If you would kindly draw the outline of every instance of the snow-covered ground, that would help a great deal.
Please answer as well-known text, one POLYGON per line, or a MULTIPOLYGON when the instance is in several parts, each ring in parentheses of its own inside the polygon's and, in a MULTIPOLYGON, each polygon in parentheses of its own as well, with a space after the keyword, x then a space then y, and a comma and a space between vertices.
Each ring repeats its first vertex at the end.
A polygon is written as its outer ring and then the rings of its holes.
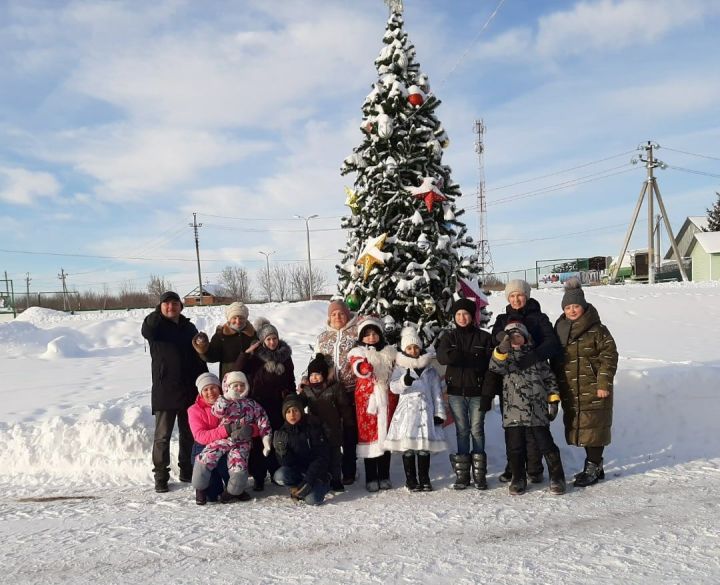
MULTIPOLYGON (((149 459, 153 421, 149 409, 150 357, 139 330, 146 311, 123 311, 72 315, 32 308, 13 322, 0 324, 1 401, 0 440, 3 455, 0 470, 0 564, 6 583, 218 583, 710 583, 720 583, 720 436, 718 432, 720 359, 720 286, 667 284, 650 287, 637 285, 589 288, 586 293, 615 337, 621 356, 616 385, 613 443, 606 451, 606 481, 556 497, 535 485, 526 496, 512 498, 496 479, 505 458, 498 411, 489 412, 486 424, 490 490, 452 491, 447 453, 432 457, 434 492, 417 494, 400 487, 373 495, 366 494, 362 481, 317 509, 294 504, 281 488, 272 486, 248 504, 196 506, 190 486, 173 482, 169 494, 154 494, 149 459)), ((326 302, 251 306, 251 317, 269 316, 292 347, 298 372, 308 363, 311 344, 325 322, 326 302)), ((584 452, 564 444, 560 419, 552 427, 569 477, 581 468, 584 452)), ((184 311, 200 329, 210 332, 223 320, 223 308, 197 308, 184 311)), ((561 290, 532 291, 553 320, 559 315, 561 290)), ((393 457, 392 479, 397 486, 403 485, 400 457, 393 457)), ((502 312, 504 296, 491 296, 491 310, 502 312)))

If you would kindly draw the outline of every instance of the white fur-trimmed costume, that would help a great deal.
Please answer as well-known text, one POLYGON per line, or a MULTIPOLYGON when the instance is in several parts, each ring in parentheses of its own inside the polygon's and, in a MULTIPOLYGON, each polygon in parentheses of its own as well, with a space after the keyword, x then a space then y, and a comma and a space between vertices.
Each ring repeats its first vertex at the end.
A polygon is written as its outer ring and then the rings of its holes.
POLYGON ((446 414, 442 396, 442 383, 440 375, 432 365, 434 353, 426 353, 414 358, 398 352, 396 359, 396 364, 391 377, 390 388, 393 393, 399 395, 399 402, 392 419, 384 445, 387 450, 402 452, 409 450, 439 452, 447 449, 447 445, 442 427, 434 424, 433 416, 445 419, 446 414), (408 369, 413 383, 408 387, 404 379, 408 369), (416 369, 422 369, 421 374, 416 373, 416 369))
POLYGON ((384 444, 388 427, 398 401, 397 396, 389 392, 389 381, 397 351, 393 346, 385 346, 380 352, 373 347, 357 346, 347 353, 353 373, 357 377, 355 387, 355 398, 358 432, 357 453, 359 457, 372 458, 381 456, 386 451, 384 444), (369 365, 371 372, 364 374, 359 373, 369 365))

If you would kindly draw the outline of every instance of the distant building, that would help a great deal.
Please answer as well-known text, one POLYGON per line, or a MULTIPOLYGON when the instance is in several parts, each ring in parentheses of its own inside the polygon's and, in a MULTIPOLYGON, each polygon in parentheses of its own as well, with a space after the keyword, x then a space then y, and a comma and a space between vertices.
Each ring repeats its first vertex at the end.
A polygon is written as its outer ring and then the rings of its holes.
MULTIPOLYGON (((690 249, 693 244, 693 238, 696 233, 703 232, 708 226, 708 220, 707 216, 688 216, 676 236, 676 241, 681 258, 686 258, 690 256, 690 249)), ((667 260, 674 259, 674 254, 671 245, 664 257, 667 260)))
POLYGON ((692 280, 698 282, 716 280, 720 280, 720 232, 697 232, 694 236, 688 252, 692 260, 692 280))
POLYGON ((235 300, 226 296, 222 296, 222 288, 217 285, 206 284, 202 286, 202 291, 197 287, 185 295, 183 299, 184 306, 211 305, 223 305, 232 303, 235 300))

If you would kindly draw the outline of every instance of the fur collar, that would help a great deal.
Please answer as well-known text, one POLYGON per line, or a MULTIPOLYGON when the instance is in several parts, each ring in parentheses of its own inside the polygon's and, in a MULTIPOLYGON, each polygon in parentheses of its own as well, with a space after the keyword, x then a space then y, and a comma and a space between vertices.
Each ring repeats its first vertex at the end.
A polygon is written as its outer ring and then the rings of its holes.
POLYGON ((348 353, 348 358, 357 357, 366 359, 373 366, 374 377, 376 381, 382 388, 386 389, 388 381, 392 372, 397 350, 394 346, 388 345, 378 352, 374 347, 357 346, 348 353))
POLYGON ((221 333, 225 336, 231 336, 236 335, 243 334, 251 338, 257 335, 252 325, 248 322, 245 327, 241 331, 237 331, 233 329, 226 323, 222 325, 218 325, 215 332, 221 333))
POLYGON ((406 369, 423 369, 429 366, 435 356, 430 353, 423 353, 417 358, 412 358, 401 352, 397 353, 396 361, 397 365, 406 369))
POLYGON ((291 358, 292 350, 288 344, 281 339, 275 351, 271 351, 262 344, 255 350, 255 354, 264 364, 264 369, 269 373, 280 375, 284 374, 285 370, 284 362, 288 361, 291 358))

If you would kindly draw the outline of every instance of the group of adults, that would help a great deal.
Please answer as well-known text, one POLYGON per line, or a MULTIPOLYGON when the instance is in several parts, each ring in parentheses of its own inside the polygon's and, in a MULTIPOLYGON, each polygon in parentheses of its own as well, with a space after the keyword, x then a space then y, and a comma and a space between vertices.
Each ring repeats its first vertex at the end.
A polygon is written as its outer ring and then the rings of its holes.
MULTIPOLYGON (((219 421, 209 414, 209 408, 219 395, 201 397, 208 408, 206 413, 195 413, 196 424, 190 425, 188 410, 199 398, 195 383, 199 375, 208 371, 207 363, 219 362, 220 378, 227 372, 244 366, 266 339, 277 338, 277 330, 267 322, 259 332, 248 322, 248 308, 242 303, 232 303, 226 310, 226 322, 218 327, 210 340, 182 314, 183 304, 176 292, 168 291, 162 295, 156 309, 143 321, 142 334, 149 342, 152 361, 152 410, 155 420, 152 460, 156 492, 167 492, 170 473, 170 440, 176 420, 179 433, 178 469, 180 482, 191 482, 193 456, 212 438, 227 431, 218 428, 219 421)), ((539 361, 549 361, 557 377, 562 401, 567 444, 583 447, 586 453, 585 467, 576 477, 576 486, 591 485, 603 477, 603 449, 611 440, 613 378, 617 363, 617 352, 611 336, 600 320, 596 309, 586 301, 581 287, 566 291, 562 303, 563 313, 554 326, 531 294, 531 286, 523 280, 511 280, 504 291, 508 302, 504 314, 499 314, 492 328, 492 338, 496 339, 511 321, 521 322, 532 337, 534 348, 524 356, 518 367, 527 368, 539 361)), ((315 352, 324 354, 352 402, 356 380, 347 355, 357 342, 358 316, 352 313, 344 302, 337 300, 329 303, 327 325, 317 338, 315 352)), ((448 402, 455 419, 459 454, 485 453, 484 413, 479 404, 483 380, 477 379, 462 385, 462 395, 450 394, 448 402)), ((354 425, 344 425, 342 441, 342 484, 349 485, 355 481, 357 473, 356 460, 357 430, 354 425)), ((526 449, 526 472, 531 482, 543 482, 542 458, 530 432, 526 449)), ((261 469, 249 470, 253 476, 265 478, 264 471, 274 472, 272 459, 261 456, 262 446, 258 443, 256 456, 250 461, 260 462, 261 469)), ((228 471, 220 464, 207 494, 222 492, 228 471)), ((294 371, 290 368, 279 373, 289 393, 295 390, 294 371)), ((254 366, 260 377, 273 373, 261 361, 254 366)), ((509 466, 498 478, 502 481, 511 481, 509 466)), ((274 371, 273 385, 278 383, 278 373, 274 371)), ((260 390, 251 383, 251 393, 260 390)))

